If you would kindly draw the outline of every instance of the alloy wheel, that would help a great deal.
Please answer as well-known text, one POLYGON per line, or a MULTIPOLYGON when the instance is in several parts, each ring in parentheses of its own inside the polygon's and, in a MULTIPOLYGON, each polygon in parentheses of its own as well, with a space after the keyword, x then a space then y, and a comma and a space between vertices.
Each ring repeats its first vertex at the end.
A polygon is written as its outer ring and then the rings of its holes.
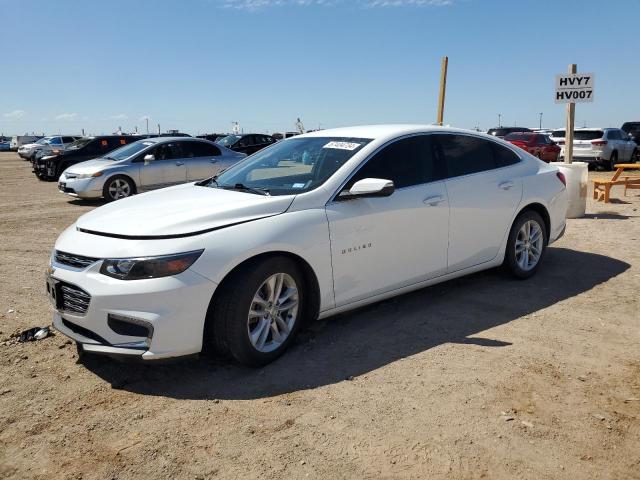
POLYGON ((518 265, 523 271, 531 271, 538 263, 542 254, 544 242, 543 231, 540 225, 534 220, 528 220, 523 224, 518 232, 515 243, 515 258, 518 265))
POLYGON ((292 331, 298 316, 299 296, 297 285, 293 277, 285 273, 276 273, 263 282, 253 297, 249 310, 247 328, 250 341, 253 347, 260 352, 265 353, 274 351, 286 341, 292 331))
POLYGON ((127 181, 123 179, 117 178, 110 183, 108 190, 110 197, 115 200, 127 197, 131 195, 131 186, 127 181))

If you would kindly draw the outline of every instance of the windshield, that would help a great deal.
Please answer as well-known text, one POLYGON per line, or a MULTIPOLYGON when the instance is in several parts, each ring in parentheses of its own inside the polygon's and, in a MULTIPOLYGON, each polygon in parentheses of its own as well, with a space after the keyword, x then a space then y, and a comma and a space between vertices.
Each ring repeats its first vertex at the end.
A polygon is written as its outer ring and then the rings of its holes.
POLYGON ((67 150, 75 150, 79 149, 83 147, 95 139, 91 137, 85 137, 77 140, 68 146, 67 150))
POLYGON ((223 146, 228 147, 232 145, 242 137, 238 135, 229 135, 225 137, 218 140, 217 139, 217 143, 223 146))
POLYGON ((358 138, 318 137, 309 137, 305 138, 294 138, 276 143, 258 152, 228 169, 215 180, 205 184, 210 187, 249 189, 263 190, 271 195, 285 195, 303 193, 314 189, 322 184, 371 140, 358 138))
POLYGON ((136 141, 136 142, 126 145, 115 150, 109 153, 104 158, 110 159, 116 161, 123 160, 128 158, 138 153, 147 148, 156 144, 155 142, 145 141, 136 141))

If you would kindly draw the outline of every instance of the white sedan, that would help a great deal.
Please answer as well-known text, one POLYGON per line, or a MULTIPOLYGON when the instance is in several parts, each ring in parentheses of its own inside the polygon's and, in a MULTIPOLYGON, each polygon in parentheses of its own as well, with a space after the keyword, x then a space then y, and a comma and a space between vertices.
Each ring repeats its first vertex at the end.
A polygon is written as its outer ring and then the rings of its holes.
POLYGON ((208 347, 245 365, 264 365, 282 354, 305 323, 477 271, 502 266, 520 280, 532 276, 540 266, 547 246, 564 234, 567 203, 565 180, 560 170, 499 139, 465 130, 422 126, 367 126, 318 131, 279 142, 249 157, 214 178, 146 193, 109 204, 84 215, 57 238, 46 285, 54 307, 53 322, 58 330, 75 340, 83 351, 151 360, 194 354, 208 347))

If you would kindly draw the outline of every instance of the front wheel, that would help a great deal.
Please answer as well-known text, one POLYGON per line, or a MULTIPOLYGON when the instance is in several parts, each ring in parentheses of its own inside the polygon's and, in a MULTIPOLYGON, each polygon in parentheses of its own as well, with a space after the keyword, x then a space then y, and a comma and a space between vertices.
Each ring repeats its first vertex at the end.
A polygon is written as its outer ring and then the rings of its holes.
POLYGON ((280 356, 292 342, 301 326, 306 298, 304 278, 295 262, 285 257, 272 257, 255 264, 248 265, 240 268, 225 281, 213 302, 208 315, 206 332, 209 340, 217 352, 230 356, 240 364, 256 367, 266 365, 280 356))
POLYGON ((511 229, 507 243, 504 263, 503 265, 507 271, 517 278, 522 279, 528 278, 535 274, 540 265, 546 250, 547 238, 546 226, 540 215, 534 211, 525 211, 525 212, 518 216, 511 229))
POLYGON ((129 178, 121 175, 117 175, 107 180, 104 185, 103 190, 103 198, 109 202, 128 197, 135 193, 135 186, 129 178))
POLYGON ((618 156, 617 152, 612 152, 608 166, 610 171, 614 171, 615 169, 615 164, 619 163, 618 162, 618 156))

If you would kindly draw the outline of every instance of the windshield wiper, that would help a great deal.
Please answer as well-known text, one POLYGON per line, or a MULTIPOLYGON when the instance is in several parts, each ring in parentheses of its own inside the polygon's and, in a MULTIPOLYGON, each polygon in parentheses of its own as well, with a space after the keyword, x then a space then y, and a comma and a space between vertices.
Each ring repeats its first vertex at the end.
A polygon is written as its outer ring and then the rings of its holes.
POLYGON ((233 186, 229 185, 225 185, 219 186, 219 188, 233 190, 238 190, 266 196, 270 196, 269 190, 265 189, 261 189, 247 186, 241 183, 237 183, 233 186))

